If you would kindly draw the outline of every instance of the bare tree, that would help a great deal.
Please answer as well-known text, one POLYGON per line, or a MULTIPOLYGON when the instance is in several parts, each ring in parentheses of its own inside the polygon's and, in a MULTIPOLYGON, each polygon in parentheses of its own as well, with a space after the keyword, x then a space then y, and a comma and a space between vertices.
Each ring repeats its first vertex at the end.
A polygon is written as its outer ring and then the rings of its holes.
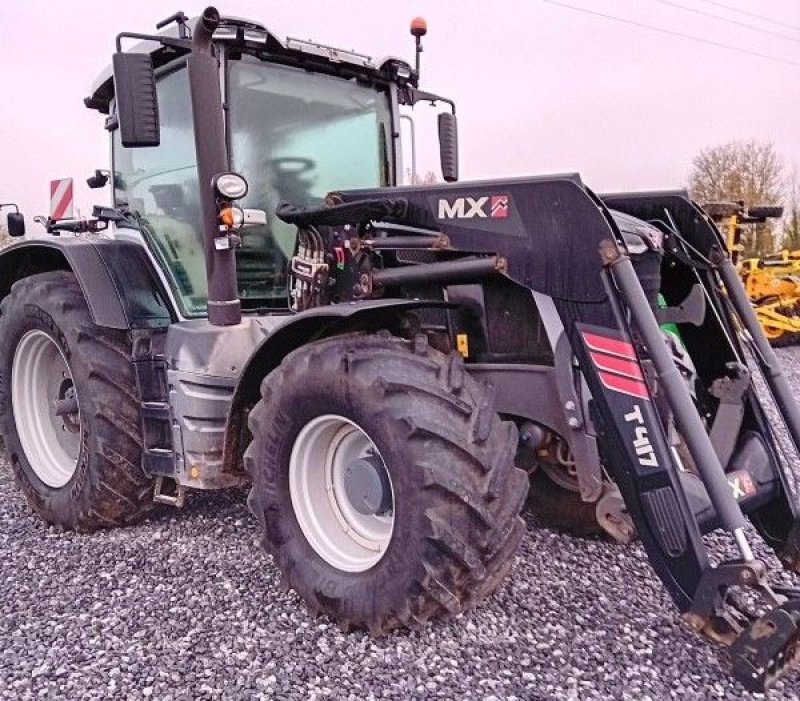
POLYGON ((426 172, 424 176, 420 176, 417 172, 412 173, 411 169, 406 169, 406 181, 413 185, 426 185, 435 184, 439 181, 435 172, 431 171, 426 172))
POLYGON ((790 250, 800 250, 800 177, 796 168, 793 169, 787 185, 787 194, 783 226, 783 233, 782 246, 790 250))
MULTIPOLYGON (((745 205, 776 204, 782 200, 785 166, 771 143, 762 143, 752 140, 747 142, 733 141, 717 146, 704 149, 693 159, 689 185, 693 198, 702 203, 722 201, 744 201, 745 205)), ((754 227, 753 234, 745 242, 745 255, 762 255, 775 249, 775 229, 771 223, 754 227)))

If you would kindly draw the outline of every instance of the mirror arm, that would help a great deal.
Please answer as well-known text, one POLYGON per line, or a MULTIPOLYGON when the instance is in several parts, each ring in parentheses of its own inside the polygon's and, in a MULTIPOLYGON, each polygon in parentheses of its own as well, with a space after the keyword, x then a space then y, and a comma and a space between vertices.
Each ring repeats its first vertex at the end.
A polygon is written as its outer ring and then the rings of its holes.
POLYGON ((455 102, 453 100, 431 93, 412 88, 408 92, 408 102, 405 104, 415 105, 416 103, 425 101, 433 103, 438 102, 443 102, 449 105, 451 109, 451 113, 455 116, 456 110, 455 102))

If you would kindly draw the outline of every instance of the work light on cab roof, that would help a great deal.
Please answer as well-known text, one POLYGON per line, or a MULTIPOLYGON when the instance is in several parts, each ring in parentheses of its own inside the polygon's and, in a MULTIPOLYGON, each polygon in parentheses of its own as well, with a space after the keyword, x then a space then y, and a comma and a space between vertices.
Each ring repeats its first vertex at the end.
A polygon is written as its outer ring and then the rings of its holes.
POLYGON ((411 21, 410 32, 415 38, 415 69, 418 77, 420 70, 420 54, 422 53, 423 49, 421 42, 421 37, 427 34, 427 23, 425 19, 421 17, 416 17, 411 21))

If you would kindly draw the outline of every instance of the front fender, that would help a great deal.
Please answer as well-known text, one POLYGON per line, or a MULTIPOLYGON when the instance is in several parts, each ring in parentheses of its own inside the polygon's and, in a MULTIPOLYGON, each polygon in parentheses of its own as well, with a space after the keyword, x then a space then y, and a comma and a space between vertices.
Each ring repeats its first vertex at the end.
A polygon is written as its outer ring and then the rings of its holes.
POLYGON ((319 307, 289 317, 269 334, 254 351, 244 368, 236 386, 226 426, 223 461, 223 471, 237 471, 246 444, 242 439, 246 431, 246 417, 249 410, 260 398, 260 385, 265 376, 279 366, 287 355, 298 348, 311 342, 332 336, 355 332, 375 332, 385 329, 398 335, 404 332, 403 324, 405 313, 414 309, 427 308, 454 309, 459 305, 443 301, 393 299, 389 300, 376 300, 319 307))

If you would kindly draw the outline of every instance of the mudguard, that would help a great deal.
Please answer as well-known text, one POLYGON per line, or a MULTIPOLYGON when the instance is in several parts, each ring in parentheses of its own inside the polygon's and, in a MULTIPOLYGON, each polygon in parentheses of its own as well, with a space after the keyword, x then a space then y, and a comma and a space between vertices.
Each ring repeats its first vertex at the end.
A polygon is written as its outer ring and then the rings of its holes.
POLYGON ((452 309, 459 305, 443 301, 386 299, 317 307, 288 317, 270 333, 252 353, 239 378, 231 404, 226 425, 223 460, 223 472, 235 471, 241 460, 245 445, 243 438, 247 412, 260 397, 260 385, 266 375, 280 365, 285 356, 294 350, 313 341, 330 336, 359 331, 372 333, 384 328, 399 335, 404 331, 402 327, 404 312, 422 308, 452 309))
POLYGON ((297 348, 310 342, 333 335, 355 331, 372 332, 383 329, 401 333, 402 313, 413 309, 428 308, 453 309, 459 305, 443 301, 386 299, 356 302, 318 307, 289 316, 271 332, 252 353, 239 379, 234 400, 247 396, 257 397, 260 383, 264 376, 281 363, 284 357, 297 348))
POLYGON ((9 246, 0 253, 0 299, 8 294, 14 282, 26 276, 53 270, 71 270, 78 280, 89 308, 93 320, 97 325, 117 329, 167 327, 176 316, 144 247, 136 242, 97 238, 51 237, 23 241, 9 246))

